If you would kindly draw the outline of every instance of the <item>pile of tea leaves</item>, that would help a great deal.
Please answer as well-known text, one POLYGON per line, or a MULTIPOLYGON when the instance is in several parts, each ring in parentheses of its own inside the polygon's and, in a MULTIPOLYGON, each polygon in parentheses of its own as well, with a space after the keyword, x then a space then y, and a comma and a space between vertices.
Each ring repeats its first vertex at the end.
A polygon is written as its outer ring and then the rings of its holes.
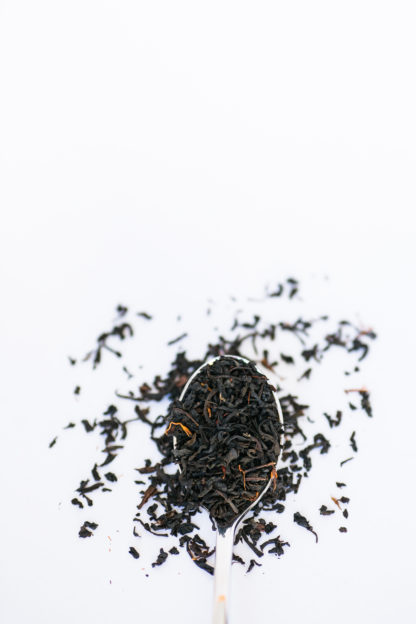
MULTIPOLYGON (((171 357, 171 366, 147 381, 141 378, 140 367, 147 357, 142 345, 126 364, 122 349, 126 342, 134 342, 143 331, 143 325, 157 322, 157 316, 118 304, 113 327, 99 334, 94 347, 81 359, 69 358, 72 367, 88 367, 91 375, 113 357, 126 381, 126 390, 119 390, 120 377, 115 378, 113 399, 101 412, 68 424, 65 429, 75 429, 89 436, 97 436, 103 446, 69 500, 83 516, 79 535, 82 539, 93 537, 97 528, 106 522, 105 517, 94 517, 94 503, 99 495, 112 492, 119 482, 118 463, 128 437, 137 440, 137 463, 131 467, 132 484, 138 488, 136 512, 132 518, 132 531, 135 542, 128 551, 133 558, 140 559, 140 542, 147 534, 155 544, 154 567, 164 564, 170 556, 185 552, 198 567, 212 574, 213 534, 202 534, 196 519, 205 506, 220 525, 228 526, 263 487, 266 479, 272 478, 272 486, 238 526, 235 543, 244 547, 233 558, 249 571, 260 565, 264 554, 281 555, 289 544, 280 535, 277 519, 287 513, 285 501, 305 488, 316 457, 331 452, 334 437, 343 455, 332 480, 343 496, 328 496, 319 507, 321 517, 341 513, 343 520, 338 532, 345 533, 350 497, 344 494, 347 485, 341 473, 345 464, 353 459, 358 450, 357 436, 358 420, 352 425, 351 416, 360 413, 373 417, 369 390, 355 381, 351 386, 345 382, 351 375, 355 380, 376 336, 372 329, 344 319, 335 321, 324 314, 313 318, 298 314, 299 308, 309 310, 299 294, 299 281, 289 278, 256 299, 231 300, 233 322, 221 314, 213 321, 214 302, 204 312, 206 327, 198 323, 197 337, 189 326, 163 344, 152 344, 152 352, 177 351, 171 357), (313 386, 315 373, 335 350, 338 356, 330 364, 337 374, 340 404, 333 408, 310 406, 301 397, 306 383, 313 386), (237 443, 220 446, 232 436, 249 450, 247 425, 250 421, 258 436, 251 449, 255 458, 253 465, 244 465, 237 443), (211 373, 220 379, 198 376, 181 402, 179 397, 190 376, 201 366, 217 356, 238 356, 220 359, 211 373), (156 460, 142 457, 138 428, 148 428, 148 435, 156 446, 156 460), (272 389, 276 389, 283 414, 284 425, 282 438, 273 400, 272 389), (259 395, 262 399, 264 421, 261 427, 255 417, 259 395), (192 357, 188 355, 183 344, 194 337, 192 357), (255 367, 267 373, 271 386, 264 376, 253 378, 255 367), (199 457, 199 463, 186 466, 183 458, 199 457), (168 549, 155 538, 170 538, 168 549), (129 418, 122 417, 126 404, 129 408, 129 418), (297 313, 294 317, 288 310, 292 304, 297 313), (244 414, 238 429, 237 414, 244 414), (243 364, 239 356, 253 363, 243 364)), ((292 513, 293 522, 319 538, 304 509, 292 513)), ((78 402, 82 400, 82 388, 76 384, 74 391, 78 402)), ((57 435, 49 445, 56 446, 57 435)))
POLYGON ((228 527, 258 498, 271 479, 275 489, 277 479, 276 464, 280 451, 280 442, 283 430, 273 392, 274 388, 267 382, 267 377, 259 372, 253 363, 230 356, 221 356, 201 368, 186 387, 183 399, 172 402, 166 434, 174 437, 173 457, 179 466, 180 504, 183 509, 204 506, 220 527, 228 527))

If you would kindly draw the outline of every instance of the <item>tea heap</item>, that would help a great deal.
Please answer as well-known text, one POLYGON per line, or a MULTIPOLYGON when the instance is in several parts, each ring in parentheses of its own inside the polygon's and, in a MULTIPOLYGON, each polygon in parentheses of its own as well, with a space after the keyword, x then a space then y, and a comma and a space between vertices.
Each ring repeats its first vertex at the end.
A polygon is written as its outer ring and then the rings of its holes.
MULTIPOLYGON (((326 316, 283 318, 280 304, 307 306, 298 298, 299 282, 290 277, 260 299, 240 301, 232 328, 226 328, 220 319, 216 341, 199 343, 199 359, 190 359, 180 345, 168 371, 155 376, 153 382, 137 382, 133 372, 147 355, 139 348, 141 362, 124 363, 119 369, 127 376, 130 389, 124 393, 114 392, 114 403, 103 408, 101 418, 81 419, 82 430, 89 435, 99 435, 103 441, 102 454, 91 461, 90 475, 81 481, 71 502, 83 513, 93 506, 95 495, 116 488, 120 472, 128 475, 128 469, 118 470, 119 456, 133 427, 135 440, 141 440, 136 426, 147 426, 159 452, 159 460, 141 460, 139 445, 137 452, 139 479, 132 477, 132 487, 139 487, 133 534, 138 537, 136 526, 144 527, 149 534, 163 536, 165 542, 152 565, 157 567, 184 548, 196 565, 211 573, 210 557, 213 553, 203 537, 212 540, 212 535, 200 535, 196 516, 204 505, 220 525, 229 525, 272 477, 272 485, 237 529, 236 544, 245 544, 258 559, 269 553, 280 556, 288 544, 277 534, 277 515, 286 513, 285 501, 290 493, 298 493, 310 471, 314 454, 327 454, 331 447, 331 440, 337 435, 336 452, 343 453, 333 474, 333 488, 346 488, 345 480, 340 473, 358 450, 357 431, 360 411, 371 417, 370 393, 357 379, 361 362, 368 354, 370 341, 376 337, 372 330, 344 320, 335 323, 326 316), (254 367, 237 359, 222 358, 196 376, 181 403, 179 398, 190 376, 204 363, 222 355, 243 357, 257 362, 270 371, 296 380, 296 395, 276 386, 284 420, 283 444, 279 446, 281 430, 278 422, 271 388, 263 376, 256 376, 254 367), (331 362, 332 388, 337 382, 339 403, 335 411, 317 402, 322 393, 315 394, 313 418, 309 418, 309 406, 297 396, 306 384, 313 384, 316 370, 334 349, 338 357, 331 362), (131 415, 125 419, 120 416, 119 401, 132 403, 131 415), (279 455, 278 476, 272 471, 279 455), (351 375, 356 380, 346 384, 351 375), (168 399, 171 406, 162 405, 168 399)), ((158 323, 148 312, 132 312, 122 305, 117 307, 118 321, 112 329, 100 333, 96 345, 83 360, 96 369, 109 357, 124 358, 117 345, 122 341, 135 339, 136 323, 158 323)), ((327 524, 340 513, 343 524, 348 517, 349 496, 339 497, 330 489, 312 511, 327 524)), ((105 519, 83 517, 80 538, 93 537, 105 519)), ((299 510, 291 511, 293 522, 319 537, 307 518, 299 510)), ((140 557, 140 542, 144 537, 143 531, 128 552, 136 559, 140 557)), ((192 333, 187 326, 177 339, 170 340, 169 345, 182 343, 192 333)), ((211 304, 205 317, 207 335, 211 329, 211 304)), ((244 565, 244 549, 233 559, 244 565)), ((76 399, 82 401, 83 394, 77 381, 76 399)), ((253 558, 248 563, 247 572, 260 562, 253 558)), ((203 322, 198 329, 198 341, 204 334, 203 322)), ((80 428, 76 423, 70 422, 65 429, 80 428)), ((79 363, 71 357, 70 364, 77 370, 79 363)), ((56 436, 50 446, 58 449, 56 436)), ((336 529, 347 531, 338 521, 336 529)), ((118 377, 113 387, 120 387, 118 377)))
POLYGON ((223 356, 203 368, 191 382, 182 401, 176 400, 172 404, 166 433, 176 437, 176 446, 172 453, 181 470, 178 478, 181 491, 181 504, 196 507, 203 505, 220 527, 230 526, 240 514, 254 502, 271 477, 275 490, 277 474, 275 468, 280 449, 279 439, 284 430, 280 423, 272 388, 264 375, 260 374, 253 363, 223 356))

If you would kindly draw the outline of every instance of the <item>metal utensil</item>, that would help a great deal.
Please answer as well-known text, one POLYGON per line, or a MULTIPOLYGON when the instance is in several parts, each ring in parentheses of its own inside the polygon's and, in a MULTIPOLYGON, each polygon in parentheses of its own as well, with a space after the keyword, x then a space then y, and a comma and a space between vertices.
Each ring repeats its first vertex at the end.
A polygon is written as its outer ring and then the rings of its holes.
MULTIPOLYGON (((255 501, 246 508, 234 522, 231 526, 225 528, 218 526, 213 518, 217 530, 216 545, 215 564, 214 579, 214 599, 213 624, 227 624, 228 620, 229 594, 230 577, 235 530, 242 519, 260 500, 264 495, 270 486, 272 479, 270 479, 255 501)), ((246 363, 250 362, 242 357, 233 355, 229 356, 225 356, 216 357, 200 366, 191 376, 184 387, 179 399, 182 401, 189 386, 202 369, 213 364, 218 358, 231 357, 246 363)), ((280 423, 283 425, 283 415, 281 407, 275 391, 273 391, 280 423)), ((173 444, 176 448, 177 440, 174 435, 173 444)), ((262 372, 257 365, 258 372, 262 372)))

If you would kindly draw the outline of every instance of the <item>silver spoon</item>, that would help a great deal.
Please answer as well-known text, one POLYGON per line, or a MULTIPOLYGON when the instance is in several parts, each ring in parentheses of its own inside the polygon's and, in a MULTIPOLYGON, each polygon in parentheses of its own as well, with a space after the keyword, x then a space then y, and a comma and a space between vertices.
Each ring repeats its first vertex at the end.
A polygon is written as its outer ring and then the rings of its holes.
MULTIPOLYGON (((214 518, 213 520, 217 530, 215 559, 214 582, 214 595, 213 624, 227 624, 228 620, 229 600, 229 590, 233 548, 234 542, 234 537, 237 526, 245 515, 257 504, 267 491, 271 484, 272 479, 269 480, 255 501, 246 508, 229 527, 219 527, 214 518)), ((200 366, 191 376, 184 387, 180 396, 179 400, 182 401, 189 386, 202 369, 213 364, 218 358, 231 357, 246 363, 250 362, 242 357, 233 355, 229 356, 223 356, 216 357, 200 366)), ((273 391, 280 423, 283 425, 283 413, 276 392, 273 391)), ((173 445, 176 449, 177 441, 176 436, 173 436, 173 445)), ((282 438, 279 443, 282 447, 282 438)), ((258 371, 261 372, 257 366, 258 371)))

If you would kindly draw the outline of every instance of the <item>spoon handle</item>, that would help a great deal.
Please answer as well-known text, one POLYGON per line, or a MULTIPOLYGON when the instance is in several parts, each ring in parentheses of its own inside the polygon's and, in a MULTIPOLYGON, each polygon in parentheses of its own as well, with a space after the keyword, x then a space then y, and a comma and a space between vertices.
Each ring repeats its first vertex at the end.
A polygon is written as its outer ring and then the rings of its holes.
POLYGON ((233 526, 226 529, 222 529, 218 528, 216 542, 216 553, 214 579, 214 603, 213 624, 227 624, 228 620, 229 588, 235 527, 233 526))

